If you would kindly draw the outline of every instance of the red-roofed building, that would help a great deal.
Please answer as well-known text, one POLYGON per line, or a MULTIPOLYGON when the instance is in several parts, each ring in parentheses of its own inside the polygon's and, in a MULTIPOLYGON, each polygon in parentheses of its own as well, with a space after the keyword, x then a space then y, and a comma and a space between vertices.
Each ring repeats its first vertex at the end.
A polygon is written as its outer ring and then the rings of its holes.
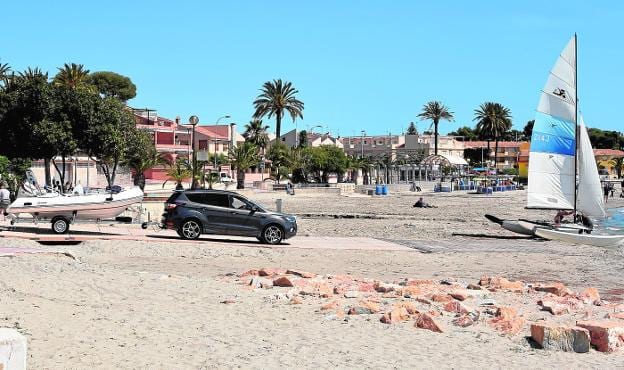
MULTIPOLYGON (((501 141, 498 143, 497 162, 497 169, 512 168, 518 168, 518 163, 523 160, 521 150, 522 145, 528 142, 505 141, 501 141)), ((484 149, 484 160, 489 161, 490 166, 494 166, 494 160, 495 142, 493 141, 489 142, 490 152, 487 151, 488 145, 488 141, 466 141, 464 143, 465 149, 484 149)), ((528 158, 526 158, 526 162, 528 162, 528 158)))
POLYGON ((624 151, 620 150, 612 149, 594 149, 593 151, 599 168, 607 171, 610 177, 621 177, 622 168, 620 168, 618 173, 618 161, 622 162, 621 161, 624 156, 624 151))
MULTIPOLYGON (((190 157, 192 152, 192 125, 182 124, 179 117, 173 120, 158 116, 156 110, 146 109, 133 109, 137 126, 150 132, 154 140, 154 144, 158 152, 163 153, 168 160, 173 161, 179 156, 190 157)), ((244 138, 236 132, 236 124, 222 125, 204 125, 200 123, 195 128, 195 148, 199 160, 205 160, 214 154, 227 156, 230 148, 237 143, 243 142, 244 138)), ((165 166, 158 166, 146 171, 145 175, 148 182, 161 182, 167 179, 165 166)), ((217 169, 233 178, 235 176, 229 165, 228 164, 217 169)), ((214 166, 212 164, 204 166, 206 171, 212 171, 214 166)))

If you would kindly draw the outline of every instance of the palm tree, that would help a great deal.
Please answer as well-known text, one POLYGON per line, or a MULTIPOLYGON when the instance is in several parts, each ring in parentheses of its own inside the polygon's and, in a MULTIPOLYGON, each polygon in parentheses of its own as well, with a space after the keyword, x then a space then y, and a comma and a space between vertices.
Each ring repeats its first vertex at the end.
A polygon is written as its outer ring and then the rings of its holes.
POLYGON ((5 63, 5 64, 0 63, 0 83, 4 84, 2 85, 6 84, 6 80, 9 78, 9 73, 11 70, 10 66, 9 65, 5 63))
POLYGON ((176 189, 183 189, 182 182, 192 176, 192 171, 191 166, 187 158, 183 157, 178 157, 170 166, 166 173, 169 179, 164 182, 162 186, 164 188, 165 184, 170 180, 176 181, 176 189))
POLYGON ((213 184, 219 181, 219 174, 215 172, 208 172, 210 173, 205 173, 203 177, 203 184, 208 183, 209 189, 213 189, 213 184))
POLYGON ((24 80, 43 80, 47 82, 48 78, 48 73, 43 71, 37 67, 33 68, 29 67, 24 71, 18 73, 18 78, 20 78, 24 80))
POLYGON ((429 120, 433 121, 434 127, 434 138, 435 142, 434 147, 434 154, 438 156, 438 127, 440 120, 446 120, 450 122, 454 121, 453 112, 450 112, 448 108, 439 101, 431 101, 424 105, 421 112, 418 116, 421 120, 429 120))
POLYGON ((299 92, 293 86, 291 82, 284 82, 280 79, 269 81, 264 83, 260 93, 254 102, 255 112, 252 118, 260 119, 266 116, 270 119, 273 116, 275 116, 276 122, 276 140, 279 140, 281 132, 281 122, 285 112, 284 111, 288 112, 294 122, 297 117, 303 118, 302 112, 305 104, 294 96, 299 92))
POLYGON ((173 165, 162 153, 158 153, 155 150, 147 156, 133 156, 127 160, 124 164, 130 168, 134 173, 134 185, 140 187, 143 191, 145 187, 145 171, 149 170, 157 165, 165 165, 170 167, 173 165))
POLYGON ((269 138, 267 132, 270 126, 263 125, 263 121, 258 119, 254 119, 245 125, 245 131, 243 135, 245 139, 262 149, 266 148, 269 142, 269 138))
MULTIPOLYGON (((512 127, 511 112, 509 109, 498 103, 492 102, 484 102, 479 108, 475 110, 475 116, 473 121, 477 121, 477 130, 482 136, 494 139, 495 141, 494 167, 496 170, 499 139, 512 127)), ((489 140, 488 142, 488 153, 489 151, 489 140)))
POLYGON ((57 85, 62 86, 72 89, 80 87, 86 84, 87 78, 89 74, 89 70, 86 70, 82 64, 77 64, 73 63, 69 64, 65 63, 63 68, 58 68, 59 71, 55 77, 53 82, 57 85))
POLYGON ((614 158, 613 160, 614 164, 614 168, 616 171, 618 178, 622 178, 622 172, 624 168, 624 158, 620 157, 618 158, 614 158))
POLYGON ((229 150, 229 155, 232 166, 237 170, 237 189, 244 189, 245 177, 245 171, 250 168, 258 164, 259 160, 260 160, 257 146, 249 142, 246 142, 241 145, 239 145, 229 150))

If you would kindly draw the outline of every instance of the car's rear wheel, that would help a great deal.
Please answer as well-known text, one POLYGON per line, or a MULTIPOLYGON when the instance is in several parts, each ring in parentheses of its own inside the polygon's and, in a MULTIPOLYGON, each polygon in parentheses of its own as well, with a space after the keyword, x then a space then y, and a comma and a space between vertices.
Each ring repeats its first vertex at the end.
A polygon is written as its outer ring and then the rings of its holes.
POLYGON ((262 233, 261 237, 263 242, 267 244, 275 245, 279 244, 282 240, 284 234, 282 228, 277 225, 273 224, 265 227, 262 233))
POLYGON ((197 220, 193 219, 189 219, 184 221, 181 225, 178 230, 178 234, 184 239, 190 240, 194 240, 198 239, 201 234, 201 228, 202 230, 201 223, 197 220))

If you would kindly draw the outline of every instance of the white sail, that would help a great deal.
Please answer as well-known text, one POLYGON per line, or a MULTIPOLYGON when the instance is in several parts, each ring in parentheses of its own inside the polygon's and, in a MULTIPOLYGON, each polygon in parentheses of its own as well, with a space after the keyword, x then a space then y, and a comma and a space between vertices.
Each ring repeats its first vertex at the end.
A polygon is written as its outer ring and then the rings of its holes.
POLYGON ((600 179, 593 151, 587 130, 581 115, 579 122, 578 167, 578 176, 579 180, 578 184, 577 209, 587 215, 598 218, 602 218, 606 217, 600 179))
POLYGON ((539 100, 531 141, 529 164, 527 208, 558 209, 574 209, 576 177, 575 170, 576 130, 576 80, 576 46, 574 36, 568 43, 552 68, 539 100))

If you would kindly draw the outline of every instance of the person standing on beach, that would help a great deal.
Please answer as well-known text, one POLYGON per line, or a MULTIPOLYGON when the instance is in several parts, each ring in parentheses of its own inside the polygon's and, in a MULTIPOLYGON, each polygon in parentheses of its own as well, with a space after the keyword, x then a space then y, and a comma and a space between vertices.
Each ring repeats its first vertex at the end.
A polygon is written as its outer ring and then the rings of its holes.
POLYGON ((603 188, 604 202, 607 203, 610 191, 609 184, 605 182, 603 186, 603 188))
POLYGON ((10 193, 5 184, 4 183, 0 185, 0 212, 2 215, 2 221, 6 220, 5 216, 6 210, 10 204, 10 193))

